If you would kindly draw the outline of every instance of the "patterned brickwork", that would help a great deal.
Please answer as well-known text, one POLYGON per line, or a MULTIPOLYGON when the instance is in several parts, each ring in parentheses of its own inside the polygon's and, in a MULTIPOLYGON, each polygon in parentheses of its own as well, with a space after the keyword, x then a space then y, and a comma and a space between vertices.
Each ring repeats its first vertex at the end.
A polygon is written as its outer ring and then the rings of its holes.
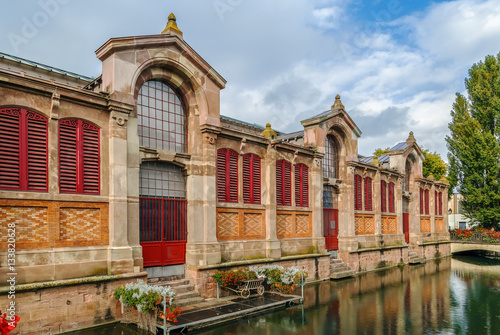
POLYGON ((443 232, 445 231, 444 224, 444 219, 441 217, 437 217, 435 218, 436 232, 443 232))
POLYGON ((381 229, 382 234, 397 234, 397 217, 395 216, 382 216, 381 229))
POLYGON ((257 210, 225 208, 217 208, 217 240, 237 240, 260 239, 265 239, 264 214, 264 210, 257 210))
POLYGON ((375 232, 375 224, 374 215, 369 215, 355 214, 355 234, 358 235, 365 235, 374 234, 375 232))
POLYGON ((423 233, 427 233, 431 232, 431 224, 430 217, 421 217, 420 220, 420 224, 421 232, 423 233))
POLYGON ((310 212, 279 211, 278 211, 277 210, 276 222, 277 238, 308 237, 312 236, 311 216, 310 212))
MULTIPOLYGON (((109 234, 108 219, 109 215, 107 203, 71 202, 24 200, 0 199, 0 227, 6 227, 12 222, 16 224, 16 250, 66 247, 107 245, 109 241, 109 234)), ((0 250, 7 250, 6 235, 7 230, 1 229, 0 234, 0 250)))
POLYGON ((93 208, 60 208, 60 239, 63 240, 74 241, 92 239, 90 240, 100 239, 100 210, 93 208))
POLYGON ((15 223, 16 242, 18 246, 20 245, 32 243, 33 244, 39 243, 43 245, 47 243, 49 239, 49 234, 47 222, 48 211, 46 207, 0 207, 0 220, 2 229, 0 229, 0 242, 3 246, 7 243, 8 237, 7 235, 9 224, 15 223))

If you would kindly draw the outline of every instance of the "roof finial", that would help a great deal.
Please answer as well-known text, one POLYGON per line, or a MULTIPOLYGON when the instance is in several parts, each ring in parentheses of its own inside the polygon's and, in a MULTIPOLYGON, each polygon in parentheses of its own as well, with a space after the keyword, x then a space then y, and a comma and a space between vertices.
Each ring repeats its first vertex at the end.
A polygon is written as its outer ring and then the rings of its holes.
POLYGON ((436 179, 432 173, 431 172, 427 178, 428 179, 432 181, 435 181, 436 179))
POLYGON ((335 98, 335 102, 334 103, 331 107, 331 110, 338 109, 345 109, 345 108, 340 99, 340 95, 337 94, 335 98))
POLYGON ((265 138, 275 140, 277 136, 277 133, 271 128, 271 124, 269 123, 266 124, 266 129, 261 133, 265 138))
POLYGON ((168 34, 171 32, 172 32, 179 34, 182 38, 182 34, 183 34, 177 26, 176 22, 176 18, 174 14, 172 12, 168 17, 168 22, 165 28, 162 32, 162 34, 168 34))
POLYGON ((374 156, 372 161, 372 165, 376 166, 376 167, 380 166, 380 163, 377 156, 374 156))
POLYGON ((415 139, 413 131, 410 131, 409 136, 406 141, 407 143, 416 142, 416 139, 415 139))

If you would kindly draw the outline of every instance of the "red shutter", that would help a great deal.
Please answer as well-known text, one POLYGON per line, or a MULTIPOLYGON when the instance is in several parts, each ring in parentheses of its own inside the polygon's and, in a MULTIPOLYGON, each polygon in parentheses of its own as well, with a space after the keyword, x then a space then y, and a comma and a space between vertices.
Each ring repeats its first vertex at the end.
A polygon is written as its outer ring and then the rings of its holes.
POLYGON ((372 180, 369 176, 364 179, 365 183, 365 210, 368 211, 372 211, 372 180))
POLYGON ((442 208, 443 206, 442 196, 442 192, 439 192, 439 215, 442 216, 443 214, 442 208))
POLYGON ((425 214, 428 215, 429 215, 429 190, 427 190, 429 189, 425 190, 425 214))
POLYGON ((227 149, 219 149, 217 152, 217 197, 218 201, 223 202, 227 201, 226 200, 226 155, 227 149))
POLYGON ((361 187, 362 180, 361 176, 357 175, 355 175, 355 210, 362 210, 362 201, 361 203, 362 195, 362 191, 361 187))
POLYGON ((60 192, 65 193, 77 193, 77 120, 62 120, 59 124, 59 180, 60 192))
POLYGON ((308 207, 308 167, 303 164, 296 164, 295 167, 295 205, 302 207, 308 207))
POLYGON ((285 161, 277 161, 276 164, 276 199, 277 205, 282 205, 284 204, 283 199, 283 162, 285 161))
POLYGON ((423 195, 424 190, 421 187, 420 190, 420 214, 424 214, 424 210, 423 195))
POLYGON ((252 186, 253 190, 252 194, 253 198, 253 203, 256 204, 260 204, 261 202, 261 160, 258 156, 254 155, 253 154, 253 158, 252 163, 253 161, 252 170, 252 186))
POLYGON ((434 195, 435 205, 435 215, 439 215, 438 212, 438 193, 439 192, 435 191, 435 197, 434 195))
POLYGON ((21 135, 20 122, 20 109, 0 109, 0 141, 1 145, 0 156, 0 189, 5 189, 20 190, 20 139, 21 135))
POLYGON ((261 177, 260 158, 253 154, 247 154, 243 156, 243 193, 244 203, 259 204, 261 203, 260 195, 261 191, 260 184, 261 186, 261 177))
POLYGON ((100 149, 99 129, 93 125, 85 122, 82 123, 83 131, 83 193, 90 194, 100 194, 100 174, 99 172, 100 166, 99 147, 100 149))
POLYGON ((387 208, 386 201, 386 182, 382 180, 381 183, 381 212, 386 212, 387 208))
POLYGON ((292 205, 291 200, 291 164, 285 161, 284 162, 284 181, 283 179, 284 187, 284 205, 286 206, 290 206, 292 205))
POLYGON ((228 194, 227 201, 230 202, 238 202, 238 154, 232 150, 228 150, 228 161, 226 174, 230 176, 227 185, 227 196, 228 194))
POLYGON ((395 211, 395 204, 394 183, 390 182, 392 183, 389 183, 389 212, 394 213, 395 211))
POLYGON ((47 172, 48 168, 47 163, 48 157, 47 142, 47 119, 39 114, 31 112, 27 112, 27 190, 32 191, 47 191, 47 172))

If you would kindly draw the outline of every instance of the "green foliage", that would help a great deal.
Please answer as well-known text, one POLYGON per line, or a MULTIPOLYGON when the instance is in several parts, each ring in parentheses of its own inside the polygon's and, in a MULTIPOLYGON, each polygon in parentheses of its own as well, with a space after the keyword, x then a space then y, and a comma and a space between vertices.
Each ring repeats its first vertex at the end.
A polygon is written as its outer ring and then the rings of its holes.
POLYGON ((423 168, 423 176, 426 178, 432 173, 436 180, 442 179, 441 177, 446 175, 447 167, 440 155, 436 152, 432 153, 426 148, 423 152, 425 159, 422 164, 423 168))
POLYGON ((390 149, 389 147, 388 147, 384 149, 380 148, 377 148, 373 153, 373 155, 378 157, 382 155, 387 154, 390 149))
POLYGON ((219 285, 223 286, 227 286, 234 287, 238 285, 240 281, 249 280, 253 280, 257 278, 256 273, 247 269, 238 270, 222 271, 216 271, 212 276, 215 283, 219 283, 219 285))
POLYGON ((496 56, 487 56, 484 61, 473 65, 469 71, 469 76, 465 81, 468 97, 458 94, 451 112, 452 122, 448 125, 452 135, 446 137, 449 151, 449 180, 452 185, 458 185, 463 196, 462 205, 464 215, 482 227, 500 229, 500 185, 499 181, 500 173, 500 144, 499 140, 500 132, 500 53, 496 56))

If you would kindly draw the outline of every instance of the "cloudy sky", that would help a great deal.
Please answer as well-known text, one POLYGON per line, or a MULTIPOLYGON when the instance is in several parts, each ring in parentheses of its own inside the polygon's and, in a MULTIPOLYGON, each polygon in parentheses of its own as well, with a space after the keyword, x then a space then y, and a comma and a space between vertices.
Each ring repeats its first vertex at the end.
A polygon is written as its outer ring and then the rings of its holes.
POLYGON ((14 1, 0 0, 2 8, 0 15, 0 51, 95 78, 101 73, 100 64, 93 52, 109 38, 160 33, 164 27, 169 13, 174 12, 185 40, 228 81, 221 95, 221 114, 260 124, 270 122, 275 129, 288 132, 302 129, 299 121, 330 108, 336 94, 340 94, 348 112, 363 132, 359 145, 359 154, 370 155, 376 147, 388 147, 406 138, 412 129, 419 144, 446 157, 447 152, 444 138, 448 131, 449 114, 456 92, 464 92, 464 79, 470 66, 490 54, 496 55, 500 50, 500 2, 496 0, 419 1, 415 0, 366 1, 358 0, 226 0, 98 1, 54 0, 14 1))

